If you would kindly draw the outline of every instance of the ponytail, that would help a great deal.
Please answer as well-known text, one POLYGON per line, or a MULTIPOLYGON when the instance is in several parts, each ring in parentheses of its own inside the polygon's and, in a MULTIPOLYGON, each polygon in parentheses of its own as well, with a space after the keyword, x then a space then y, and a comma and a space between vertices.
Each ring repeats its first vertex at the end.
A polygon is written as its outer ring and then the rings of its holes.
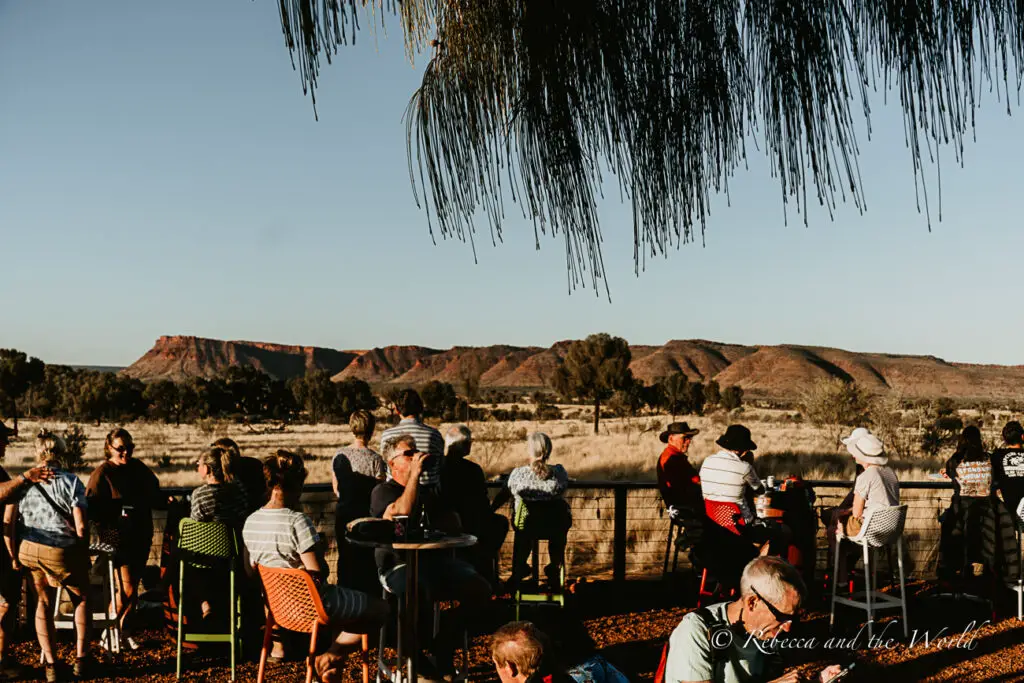
POLYGON ((235 441, 227 437, 223 437, 213 442, 212 446, 221 449, 220 462, 220 466, 223 473, 224 482, 232 482, 235 480, 236 466, 241 458, 239 447, 235 441))
POLYGON ((306 478, 307 473, 303 459, 297 454, 284 450, 279 450, 274 454, 264 459, 263 465, 264 475, 268 492, 275 488, 279 488, 286 493, 292 491, 301 491, 306 478))
POLYGON ((532 461, 530 465, 531 469, 539 479, 548 479, 551 475, 551 468, 547 465, 547 461, 550 456, 552 449, 552 443, 550 438, 546 434, 539 432, 535 432, 530 434, 527 440, 528 452, 532 461))

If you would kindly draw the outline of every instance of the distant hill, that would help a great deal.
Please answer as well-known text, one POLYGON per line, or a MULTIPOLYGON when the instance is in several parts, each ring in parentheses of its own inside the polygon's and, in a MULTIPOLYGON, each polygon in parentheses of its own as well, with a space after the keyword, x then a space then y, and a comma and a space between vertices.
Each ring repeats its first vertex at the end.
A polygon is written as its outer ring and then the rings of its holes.
MULTIPOLYGON (((791 400, 823 378, 835 377, 854 381, 874 393, 897 391, 909 398, 934 398, 944 396, 961 399, 1024 400, 1024 366, 1004 366, 951 363, 935 357, 852 352, 839 349, 797 345, 745 346, 702 340, 674 340, 661 345, 633 345, 633 375, 648 384, 680 371, 693 381, 717 380, 723 388, 734 384, 743 388, 747 396, 791 400)), ((571 342, 562 340, 548 348, 499 345, 480 347, 455 347, 445 350, 416 346, 391 346, 358 351, 240 341, 224 341, 184 336, 164 336, 141 358, 121 372, 147 381, 163 378, 180 379, 192 376, 212 377, 233 365, 251 365, 281 380, 303 375, 311 367, 330 372, 335 382, 355 377, 375 385, 420 385, 434 379, 458 384, 467 374, 480 374, 482 387, 528 389, 548 387, 571 342)))
POLYGON ((108 373, 112 374, 117 373, 123 370, 123 366, 86 365, 85 365, 72 365, 71 367, 76 370, 86 370, 103 373, 108 373))

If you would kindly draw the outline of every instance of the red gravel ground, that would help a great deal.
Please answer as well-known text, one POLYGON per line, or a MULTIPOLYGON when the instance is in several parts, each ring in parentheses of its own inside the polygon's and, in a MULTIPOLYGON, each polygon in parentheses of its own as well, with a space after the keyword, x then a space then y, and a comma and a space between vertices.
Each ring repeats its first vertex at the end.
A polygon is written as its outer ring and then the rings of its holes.
MULTIPOLYGON (((884 635, 868 645, 866 631, 857 636, 857 616, 849 610, 840 612, 840 622, 835 637, 845 636, 848 642, 829 641, 828 612, 819 601, 808 617, 790 635, 795 638, 815 638, 814 647, 789 650, 786 654, 787 663, 811 677, 827 663, 857 661, 857 666, 847 681, 886 681, 1024 681, 1024 623, 1011 616, 1002 616, 993 624, 988 607, 961 601, 925 597, 930 586, 918 585, 913 588, 910 615, 913 645, 903 640, 901 627, 891 617, 875 631, 884 635)), ((693 593, 654 582, 637 582, 618 589, 594 584, 583 586, 571 599, 567 609, 581 618, 604 655, 633 681, 652 680, 664 640, 689 608, 666 605, 693 593)), ((93 681, 174 681, 174 642, 156 627, 140 633, 141 650, 114 656, 101 652, 93 681)), ((185 681, 223 681, 229 679, 225 646, 186 656, 185 681)), ((490 663, 486 634, 473 639, 471 681, 497 681, 490 663)), ((267 681, 302 681, 305 675, 301 660, 269 666, 267 681)), ((499 601, 479 631, 487 633, 513 617, 510 605, 499 601)), ((35 641, 23 640, 13 647, 15 658, 26 665, 38 656, 35 641)), ((550 621, 551 607, 534 607, 523 615, 543 625, 550 621)), ((239 667, 238 681, 256 681, 256 663, 246 662, 239 667)), ((71 661, 70 633, 62 631, 60 653, 64 662, 71 661)), ((360 681, 355 658, 351 658, 347 680, 360 681)), ((1015 612, 1016 604, 999 605, 1003 612, 1015 612)), ((25 680, 41 680, 41 669, 25 680)))

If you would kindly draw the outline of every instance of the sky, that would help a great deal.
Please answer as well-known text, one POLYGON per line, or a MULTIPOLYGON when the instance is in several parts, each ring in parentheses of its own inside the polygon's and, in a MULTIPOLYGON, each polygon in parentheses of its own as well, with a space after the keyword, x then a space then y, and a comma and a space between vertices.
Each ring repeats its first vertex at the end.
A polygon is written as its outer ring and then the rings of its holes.
POLYGON ((375 37, 366 31, 321 71, 317 122, 283 42, 275 3, 265 0, 147 2, 112 0, 96 3, 0 0, 0 302, 0 347, 15 347, 55 364, 127 365, 145 352, 159 335, 174 334, 359 349, 398 343, 442 347, 499 343, 543 345, 605 331, 645 345, 690 338, 749 344, 802 343, 865 351, 937 355, 951 361, 1024 364, 1017 255, 1024 252, 1022 172, 1024 168, 1024 125, 986 90, 962 170, 948 147, 942 151, 942 220, 938 222, 936 168, 931 166, 932 223, 916 209, 911 157, 905 146, 901 111, 873 94, 873 137, 862 137, 860 165, 869 209, 862 216, 852 204, 840 205, 833 222, 821 209, 811 210, 809 228, 790 206, 789 221, 763 155, 751 146, 750 168, 732 180, 731 202, 716 198, 704 239, 672 250, 634 276, 631 213, 611 184, 600 207, 611 302, 602 288, 568 291, 563 243, 549 235, 535 251, 532 224, 510 211, 503 244, 493 248, 485 227, 478 237, 476 263, 467 243, 432 239, 409 185, 403 115, 424 63, 409 64, 398 31, 375 37))

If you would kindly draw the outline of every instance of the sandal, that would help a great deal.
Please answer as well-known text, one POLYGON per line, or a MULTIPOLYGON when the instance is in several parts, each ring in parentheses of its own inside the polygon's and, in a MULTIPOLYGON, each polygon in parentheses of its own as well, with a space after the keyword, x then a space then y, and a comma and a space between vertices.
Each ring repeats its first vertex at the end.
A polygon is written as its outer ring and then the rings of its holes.
POLYGON ((47 664, 44 664, 45 679, 47 683, 57 683, 58 679, 56 665, 55 663, 51 663, 47 664))
POLYGON ((76 658, 73 667, 73 673, 75 677, 80 679, 85 678, 92 666, 91 658, 87 655, 80 658, 76 658))

